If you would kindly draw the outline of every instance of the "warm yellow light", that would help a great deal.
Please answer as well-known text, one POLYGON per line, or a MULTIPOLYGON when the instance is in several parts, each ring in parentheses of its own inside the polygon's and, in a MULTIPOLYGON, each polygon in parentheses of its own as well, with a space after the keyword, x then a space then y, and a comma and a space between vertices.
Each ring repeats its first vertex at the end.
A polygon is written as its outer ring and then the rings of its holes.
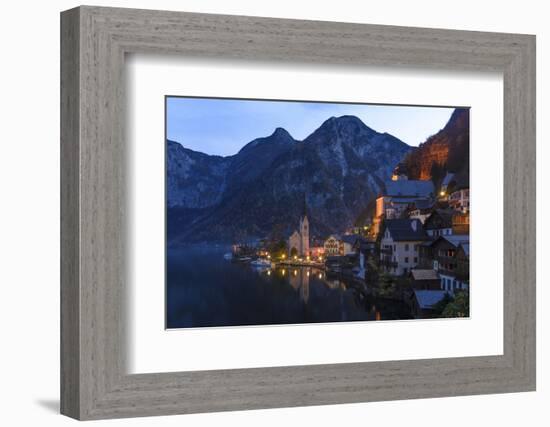
POLYGON ((297 258, 296 254, 294 257, 294 260, 298 259, 297 258))
POLYGON ((293 271, 294 276, 296 276, 298 273, 298 271, 296 270, 293 271))
POLYGON ((284 254, 282 254, 282 259, 285 259, 286 257, 286 255, 284 254))
POLYGON ((310 275, 310 272, 308 271, 307 270, 306 274, 309 278, 310 275))
POLYGON ((445 192, 443 191, 441 191, 440 194, 441 196, 445 196, 445 192))
POLYGON ((271 255, 267 255, 267 259, 271 259, 271 255))
POLYGON ((321 256, 319 256, 319 261, 322 261, 323 259, 323 257, 321 256))
POLYGON ((319 277, 318 275, 319 279, 322 279, 322 273, 319 273, 319 277))
POLYGON ((281 272, 284 277, 285 274, 285 269, 282 269, 281 272))
POLYGON ((310 256, 308 256, 306 257, 307 261, 310 261, 310 256))
POLYGON ((269 269, 267 272, 268 277, 269 276, 271 275, 271 271, 269 269))

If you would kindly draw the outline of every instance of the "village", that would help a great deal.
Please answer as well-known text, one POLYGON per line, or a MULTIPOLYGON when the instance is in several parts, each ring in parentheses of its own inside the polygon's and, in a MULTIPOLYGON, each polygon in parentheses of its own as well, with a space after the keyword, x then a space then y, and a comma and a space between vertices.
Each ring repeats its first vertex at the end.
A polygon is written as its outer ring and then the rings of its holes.
POLYGON ((299 218, 296 230, 284 242, 272 242, 265 240, 256 245, 234 245, 230 258, 236 262, 248 263, 255 267, 264 268, 270 275, 273 268, 289 268, 307 268, 308 276, 311 270, 327 277, 345 277, 363 290, 385 298, 407 303, 413 318, 454 317, 469 317, 469 218, 470 210, 469 181, 467 175, 447 173, 436 188, 432 180, 410 180, 400 164, 377 198, 373 216, 339 234, 333 234, 322 238, 310 235, 310 227, 307 211, 299 218))

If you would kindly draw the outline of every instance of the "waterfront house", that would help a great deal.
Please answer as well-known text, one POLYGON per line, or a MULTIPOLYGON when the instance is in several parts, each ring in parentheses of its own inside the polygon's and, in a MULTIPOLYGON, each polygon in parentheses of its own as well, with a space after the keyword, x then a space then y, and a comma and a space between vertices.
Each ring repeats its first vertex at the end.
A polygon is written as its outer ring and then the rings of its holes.
POLYGON ((343 250, 343 255, 348 255, 357 253, 355 246, 357 242, 366 241, 366 238, 358 234, 348 234, 341 236, 340 240, 343 250))
POLYGON ((420 246, 420 264, 421 268, 431 268, 438 272, 440 279, 440 283, 441 289, 452 293, 456 290, 463 289, 468 289, 469 285, 469 235, 451 235, 449 236, 440 236, 433 241, 420 246))
POLYGON ((324 245, 324 252, 325 256, 336 256, 343 255, 344 249, 340 239, 340 235, 331 235, 325 240, 324 245))
POLYGON ((419 245, 423 243, 429 239, 422 227, 421 221, 417 219, 395 219, 385 220, 380 239, 380 266, 392 275, 402 275, 407 273, 418 265, 419 261, 419 245))
POLYGON ((367 270, 367 264, 369 259, 374 259, 376 255, 376 241, 369 240, 365 238, 361 238, 356 240, 354 244, 353 249, 358 255, 358 260, 357 271, 356 276, 360 278, 365 279, 365 275, 367 270))

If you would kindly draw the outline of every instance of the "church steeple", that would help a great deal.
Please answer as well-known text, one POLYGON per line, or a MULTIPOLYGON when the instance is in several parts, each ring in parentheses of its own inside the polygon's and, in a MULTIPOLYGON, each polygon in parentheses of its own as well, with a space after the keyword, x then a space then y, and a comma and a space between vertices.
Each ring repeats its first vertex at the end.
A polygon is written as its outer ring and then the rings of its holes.
POLYGON ((306 192, 303 193, 302 208, 301 217, 303 218, 307 217, 307 207, 306 192))
POLYGON ((310 255, 309 221, 307 215, 307 211, 306 194, 304 191, 303 197, 301 213, 299 219, 299 227, 289 238, 288 243, 289 253, 289 257, 294 252, 300 256, 305 257, 310 255))
POLYGON ((306 193, 304 192, 303 198, 302 215, 300 219, 300 228, 299 232, 300 234, 300 238, 301 254, 305 256, 309 255, 309 240, 310 242, 309 233, 309 221, 307 215, 307 210, 306 193))

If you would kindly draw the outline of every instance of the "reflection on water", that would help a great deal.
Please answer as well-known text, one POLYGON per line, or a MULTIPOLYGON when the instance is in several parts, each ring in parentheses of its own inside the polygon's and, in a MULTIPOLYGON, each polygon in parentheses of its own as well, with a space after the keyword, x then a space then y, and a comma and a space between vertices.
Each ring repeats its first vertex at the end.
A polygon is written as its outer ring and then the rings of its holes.
POLYGON ((228 248, 205 246, 187 246, 179 248, 169 248, 167 260, 167 328, 308 323, 410 318, 407 307, 400 303, 377 300, 371 296, 364 285, 348 280, 327 277, 324 271, 315 268, 295 267, 275 268, 255 268, 245 264, 234 264, 222 258, 228 248))

